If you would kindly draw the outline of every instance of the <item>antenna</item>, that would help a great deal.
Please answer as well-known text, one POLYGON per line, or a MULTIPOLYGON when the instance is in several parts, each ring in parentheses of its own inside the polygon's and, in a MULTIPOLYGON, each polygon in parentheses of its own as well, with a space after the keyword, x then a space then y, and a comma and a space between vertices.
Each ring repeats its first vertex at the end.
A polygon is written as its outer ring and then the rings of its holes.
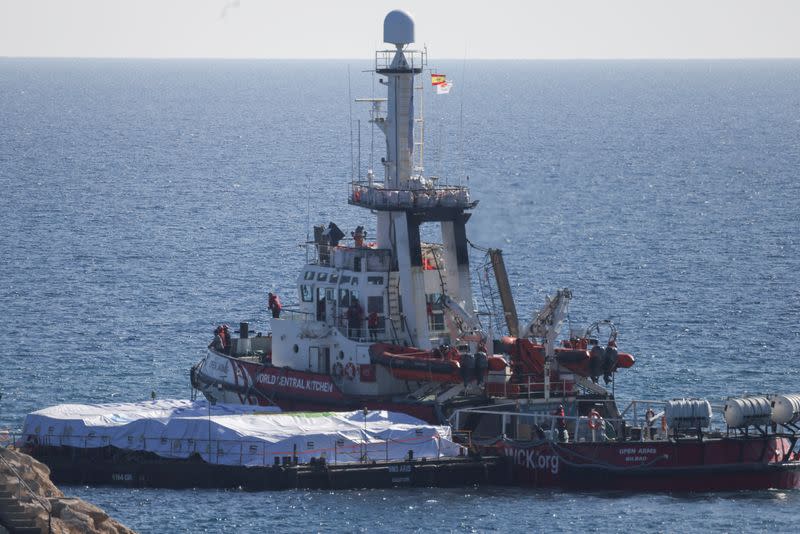
MULTIPOLYGON (((371 137, 370 142, 370 152, 369 169, 367 170, 374 171, 374 163, 375 159, 374 154, 375 128, 375 122, 371 120, 371 126, 370 133, 371 137)), ((371 98, 375 99, 375 70, 372 73, 372 91, 371 98)))
POLYGON ((467 48, 465 43, 464 55, 462 63, 460 102, 459 131, 459 151, 461 162, 461 171, 459 174, 459 186, 462 186, 462 177, 466 175, 465 165, 464 148, 463 119, 465 84, 465 72, 467 48))
POLYGON ((305 248, 306 258, 305 264, 309 264, 309 246, 308 244, 310 240, 310 202, 311 180, 310 175, 307 175, 307 206, 306 229, 306 244, 305 248))
POLYGON ((348 94, 349 116, 350 151, 351 169, 351 182, 355 182, 355 166, 353 148, 353 127, 352 94, 351 87, 350 64, 348 64, 347 72, 348 78, 348 94))

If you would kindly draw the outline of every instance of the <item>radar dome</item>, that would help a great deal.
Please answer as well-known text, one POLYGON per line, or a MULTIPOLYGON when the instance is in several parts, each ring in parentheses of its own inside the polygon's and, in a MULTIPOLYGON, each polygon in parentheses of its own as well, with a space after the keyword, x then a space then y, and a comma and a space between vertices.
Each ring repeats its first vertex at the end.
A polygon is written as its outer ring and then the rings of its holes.
POLYGON ((399 45, 409 44, 414 42, 414 21, 410 14, 402 10, 393 10, 387 14, 384 20, 384 42, 399 45))

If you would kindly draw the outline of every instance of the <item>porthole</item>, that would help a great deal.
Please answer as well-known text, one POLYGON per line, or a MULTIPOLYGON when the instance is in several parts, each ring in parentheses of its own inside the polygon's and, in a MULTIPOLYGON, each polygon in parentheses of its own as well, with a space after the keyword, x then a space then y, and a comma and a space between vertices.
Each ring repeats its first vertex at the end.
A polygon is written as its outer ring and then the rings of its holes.
POLYGON ((293 351, 294 353, 298 353, 299 352, 299 348, 297 344, 294 344, 293 347, 293 351))

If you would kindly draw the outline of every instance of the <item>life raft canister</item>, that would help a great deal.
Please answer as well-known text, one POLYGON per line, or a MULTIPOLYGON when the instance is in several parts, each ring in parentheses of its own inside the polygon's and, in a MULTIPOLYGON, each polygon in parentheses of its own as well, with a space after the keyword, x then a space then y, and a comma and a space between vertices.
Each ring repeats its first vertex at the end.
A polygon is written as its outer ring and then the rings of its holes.
POLYGON ((599 428, 601 423, 601 418, 600 414, 597 410, 593 409, 589 412, 588 419, 588 425, 590 429, 595 430, 599 428))
POLYGON ((353 362, 348 362, 344 369, 344 376, 350 380, 354 380, 358 373, 358 369, 353 362))

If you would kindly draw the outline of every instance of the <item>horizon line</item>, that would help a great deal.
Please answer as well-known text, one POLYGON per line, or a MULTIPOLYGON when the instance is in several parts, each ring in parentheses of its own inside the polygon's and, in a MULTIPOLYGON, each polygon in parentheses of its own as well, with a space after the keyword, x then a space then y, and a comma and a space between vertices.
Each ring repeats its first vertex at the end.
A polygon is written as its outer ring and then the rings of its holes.
MULTIPOLYGON (((437 58, 437 61, 569 61, 710 61, 714 60, 723 61, 760 60, 800 60, 800 56, 705 56, 701 57, 689 56, 659 57, 638 56, 614 57, 528 57, 523 58, 505 57, 483 57, 465 58, 447 57, 437 58)), ((18 59, 89 60, 163 60, 167 61, 182 60, 209 60, 240 61, 244 60, 273 61, 367 61, 371 62, 375 59, 344 57, 270 57, 248 56, 65 56, 33 55, 29 56, 21 55, 0 55, 0 59, 18 59)))

